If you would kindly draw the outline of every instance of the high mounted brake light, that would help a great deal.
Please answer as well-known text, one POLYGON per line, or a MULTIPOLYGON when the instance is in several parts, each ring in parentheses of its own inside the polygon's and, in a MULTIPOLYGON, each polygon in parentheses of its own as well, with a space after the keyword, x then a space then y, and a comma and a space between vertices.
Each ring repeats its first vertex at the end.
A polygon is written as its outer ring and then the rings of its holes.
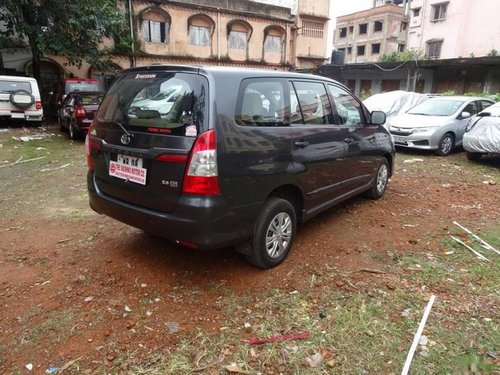
POLYGON ((188 163, 186 169, 183 186, 183 193, 197 195, 208 195, 212 196, 220 194, 218 171, 217 164, 216 139, 216 132, 212 129, 200 135, 196 140, 192 148, 188 163))

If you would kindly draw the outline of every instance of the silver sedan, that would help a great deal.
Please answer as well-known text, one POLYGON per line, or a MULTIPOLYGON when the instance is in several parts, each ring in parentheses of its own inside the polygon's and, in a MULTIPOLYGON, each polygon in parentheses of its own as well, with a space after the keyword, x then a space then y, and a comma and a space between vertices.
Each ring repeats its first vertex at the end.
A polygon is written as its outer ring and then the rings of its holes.
POLYGON ((457 96, 444 96, 432 98, 414 107, 405 113, 394 117, 390 120, 389 129, 393 137, 396 146, 429 150, 433 150, 439 155, 444 156, 450 154, 455 147, 461 145, 463 136, 470 117, 494 103, 492 100, 479 97, 457 96))

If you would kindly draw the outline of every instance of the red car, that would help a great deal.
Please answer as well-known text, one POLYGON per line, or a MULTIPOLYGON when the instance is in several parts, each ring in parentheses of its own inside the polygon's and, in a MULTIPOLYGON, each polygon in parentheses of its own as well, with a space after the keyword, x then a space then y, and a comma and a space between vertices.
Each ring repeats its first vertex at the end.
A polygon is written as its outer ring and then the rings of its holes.
POLYGON ((61 131, 68 129, 69 136, 73 141, 80 138, 87 133, 103 97, 104 93, 94 92, 75 91, 68 94, 62 103, 58 110, 58 121, 61 131))

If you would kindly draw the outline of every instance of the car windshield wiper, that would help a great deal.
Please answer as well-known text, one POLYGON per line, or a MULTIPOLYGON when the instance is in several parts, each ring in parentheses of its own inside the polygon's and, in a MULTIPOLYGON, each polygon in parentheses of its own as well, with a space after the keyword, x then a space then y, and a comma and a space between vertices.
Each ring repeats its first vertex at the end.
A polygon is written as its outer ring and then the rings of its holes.
POLYGON ((418 113, 413 112, 409 112, 409 114, 416 115, 431 116, 431 114, 424 113, 420 113, 416 112, 418 113))
POLYGON ((135 135, 127 131, 125 127, 120 123, 117 121, 112 121, 112 123, 118 125, 124 132, 126 134, 130 137, 132 138, 135 135))

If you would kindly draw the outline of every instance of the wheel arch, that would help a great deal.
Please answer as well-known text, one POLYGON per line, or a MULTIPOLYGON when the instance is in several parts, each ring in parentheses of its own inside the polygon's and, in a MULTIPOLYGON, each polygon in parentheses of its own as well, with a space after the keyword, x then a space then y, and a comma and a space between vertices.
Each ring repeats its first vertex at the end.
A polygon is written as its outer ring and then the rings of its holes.
POLYGON ((295 185, 291 184, 286 184, 288 185, 283 185, 276 188, 269 194, 267 198, 274 197, 285 199, 291 203, 296 211, 297 223, 302 223, 302 216, 304 201, 303 193, 300 188, 295 185))

